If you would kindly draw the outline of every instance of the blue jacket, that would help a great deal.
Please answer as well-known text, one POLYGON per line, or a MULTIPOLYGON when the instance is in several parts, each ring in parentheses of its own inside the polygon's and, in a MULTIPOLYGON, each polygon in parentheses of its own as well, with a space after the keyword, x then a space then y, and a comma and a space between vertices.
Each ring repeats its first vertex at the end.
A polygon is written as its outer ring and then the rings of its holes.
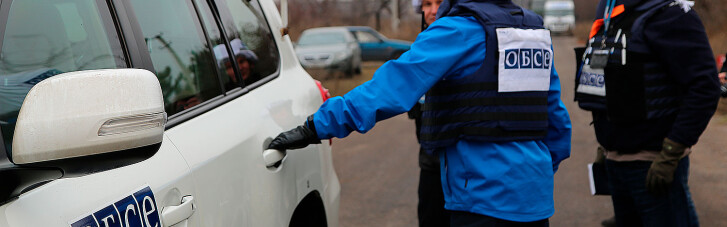
MULTIPOLYGON (((549 125, 547 137, 543 140, 493 143, 462 140, 440 153, 442 179, 447 209, 471 212, 508 220, 525 222, 539 220, 550 217, 554 213, 553 192, 553 175, 561 161, 570 155, 571 126, 568 114, 560 98, 560 81, 553 67, 548 95, 548 113, 549 125)), ((377 121, 383 120, 407 111, 418 101, 420 97, 440 80, 454 78, 472 74, 481 66, 485 56, 485 32, 475 17, 444 17, 436 21, 426 30, 419 35, 409 51, 405 53, 397 60, 387 62, 378 69, 371 80, 357 87, 343 96, 328 99, 314 115, 314 124, 319 138, 344 137, 354 130, 363 133, 371 129, 377 121)))

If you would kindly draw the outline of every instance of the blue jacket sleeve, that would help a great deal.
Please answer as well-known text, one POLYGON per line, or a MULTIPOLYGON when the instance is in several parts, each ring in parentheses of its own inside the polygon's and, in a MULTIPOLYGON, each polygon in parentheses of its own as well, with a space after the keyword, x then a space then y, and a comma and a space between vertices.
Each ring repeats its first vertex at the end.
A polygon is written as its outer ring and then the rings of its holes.
POLYGON ((551 71, 550 86, 548 94, 548 130, 547 135, 544 141, 550 152, 552 160, 554 173, 556 172, 561 161, 569 157, 571 149, 571 139, 572 127, 569 115, 561 99, 560 100, 561 89, 559 77, 555 69, 554 65, 551 71))
POLYGON ((485 42, 484 32, 474 18, 446 17, 436 21, 425 31, 420 34, 409 50, 396 60, 389 61, 380 67, 374 74, 372 80, 368 81, 342 96, 328 99, 314 115, 314 123, 319 139, 325 139, 335 137, 342 138, 348 135, 354 130, 363 133, 371 129, 377 121, 383 120, 407 111, 415 104, 424 93, 445 76, 453 74, 471 73, 476 70, 484 59, 485 53, 485 42), (462 30, 476 28, 480 33, 465 35, 462 30))
POLYGON ((653 51, 666 68, 665 70, 683 89, 683 98, 679 113, 667 137, 672 140, 690 146, 694 145, 706 127, 715 111, 719 100, 720 93, 717 69, 711 48, 704 28, 700 19, 694 10, 685 13, 681 7, 667 7, 663 12, 655 15, 651 18, 645 28, 644 34, 653 51))

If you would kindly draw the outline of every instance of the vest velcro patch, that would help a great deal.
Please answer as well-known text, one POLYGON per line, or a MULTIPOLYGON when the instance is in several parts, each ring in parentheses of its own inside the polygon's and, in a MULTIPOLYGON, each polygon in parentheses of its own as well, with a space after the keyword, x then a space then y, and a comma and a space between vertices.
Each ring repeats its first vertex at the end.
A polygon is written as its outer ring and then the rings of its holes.
POLYGON ((550 86, 550 77, 553 60, 553 53, 551 49, 552 42, 549 31, 544 29, 497 28, 496 31, 497 35, 499 56, 498 79, 498 92, 548 91, 550 86))

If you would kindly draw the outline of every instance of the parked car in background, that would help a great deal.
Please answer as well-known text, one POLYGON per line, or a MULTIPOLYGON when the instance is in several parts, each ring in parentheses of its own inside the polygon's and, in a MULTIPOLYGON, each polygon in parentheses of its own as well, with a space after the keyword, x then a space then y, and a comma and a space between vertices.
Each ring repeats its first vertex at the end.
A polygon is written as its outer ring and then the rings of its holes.
POLYGON ((121 1, 75 0, 1 0, 0 5, 0 227, 88 227, 177 226, 200 227, 259 226, 337 226, 340 185, 333 167, 330 142, 326 141, 292 151, 265 150, 274 136, 305 121, 326 99, 325 90, 299 65, 290 41, 280 30, 286 26, 273 0, 127 0, 121 1))
POLYGON ((303 31, 296 46, 295 51, 302 66, 307 69, 324 69, 330 71, 338 71, 343 72, 347 77, 361 72, 361 50, 355 38, 343 27, 322 27, 308 29, 303 31))
POLYGON ((362 55, 361 57, 363 61, 385 61, 398 58, 402 54, 410 49, 412 42, 400 40, 389 39, 372 28, 364 26, 350 26, 346 27, 354 36, 357 39, 360 46, 362 55))
POLYGON ((574 3, 572 0, 550 0, 545 2, 544 13, 543 22, 544 20, 544 27, 554 33, 563 34, 567 34, 572 35, 575 28, 575 24, 574 3))

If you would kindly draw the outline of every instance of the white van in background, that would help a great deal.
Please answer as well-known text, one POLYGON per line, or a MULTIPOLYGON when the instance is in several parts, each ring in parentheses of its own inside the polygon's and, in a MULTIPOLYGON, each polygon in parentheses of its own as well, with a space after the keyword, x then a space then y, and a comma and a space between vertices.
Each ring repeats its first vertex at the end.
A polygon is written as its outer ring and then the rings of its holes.
POLYGON ((566 33, 572 35, 575 27, 574 4, 573 0, 550 0, 545 3, 544 12, 544 25, 546 29, 548 29, 554 33, 566 33))

